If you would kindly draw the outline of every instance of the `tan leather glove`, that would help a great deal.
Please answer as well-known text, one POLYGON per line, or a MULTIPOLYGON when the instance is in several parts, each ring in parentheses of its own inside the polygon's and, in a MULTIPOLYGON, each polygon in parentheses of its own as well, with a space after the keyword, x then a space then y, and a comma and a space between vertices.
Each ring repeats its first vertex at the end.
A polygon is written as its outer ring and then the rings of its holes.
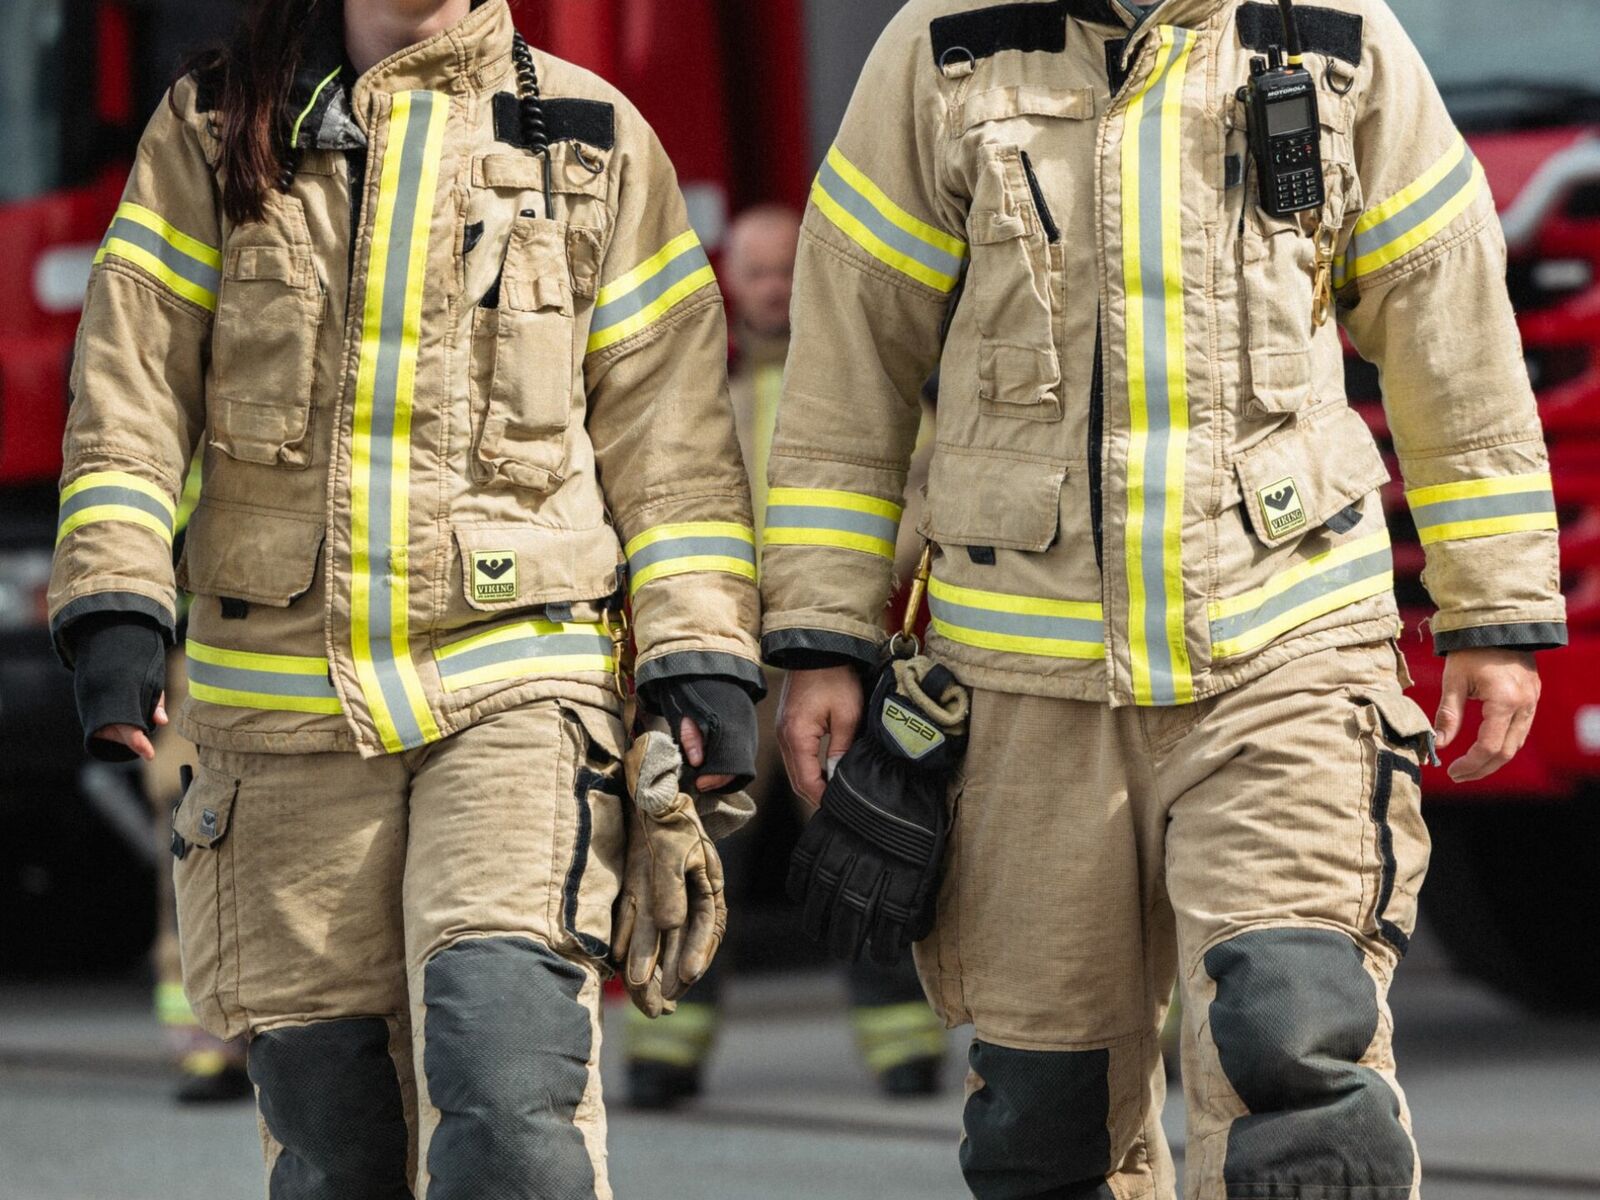
POLYGON ((670 737, 651 731, 638 739, 624 758, 625 774, 633 804, 625 872, 614 946, 628 991, 638 1009, 652 1018, 674 1011, 678 999, 707 972, 725 934, 727 920, 722 863, 691 797, 680 790, 681 755, 670 737))

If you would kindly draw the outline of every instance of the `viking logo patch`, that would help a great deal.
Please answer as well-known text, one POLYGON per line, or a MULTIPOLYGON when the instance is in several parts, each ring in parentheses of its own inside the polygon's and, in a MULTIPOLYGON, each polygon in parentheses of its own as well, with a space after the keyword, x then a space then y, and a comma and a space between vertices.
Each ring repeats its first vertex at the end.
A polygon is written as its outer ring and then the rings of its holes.
POLYGON ((479 603, 497 603, 516 600, 518 593, 516 553, 512 551, 488 551, 472 553, 472 575, 471 580, 472 598, 479 603))
POLYGON ((1277 538, 1304 528, 1308 522, 1302 499, 1297 485, 1293 479, 1285 479, 1261 489, 1258 496, 1267 529, 1271 538, 1277 538))

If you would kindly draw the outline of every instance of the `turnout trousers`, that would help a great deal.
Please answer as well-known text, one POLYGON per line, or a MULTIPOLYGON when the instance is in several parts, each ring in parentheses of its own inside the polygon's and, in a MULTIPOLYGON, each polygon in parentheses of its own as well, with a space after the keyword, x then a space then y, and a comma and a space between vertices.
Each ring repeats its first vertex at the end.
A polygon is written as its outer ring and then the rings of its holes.
POLYGON ((1176 1170, 1159 1122, 1166 1087, 1158 1036, 1176 981, 1183 1003, 1183 1077, 1189 1118, 1184 1191, 1189 1200, 1407 1200, 1420 1195, 1420 1168, 1392 1052, 1388 987, 1411 933, 1430 846, 1418 803, 1421 760, 1431 750, 1431 724, 1402 690, 1409 682, 1391 644, 1316 651, 1234 691, 1185 708, 1143 709, 980 691, 974 696, 971 752, 952 794, 953 833, 934 933, 916 948, 926 990, 948 1023, 975 1025, 960 1159, 969 1188, 979 1200, 1172 1200, 1176 1170))
POLYGON ((608 1200, 604 1115, 598 1070, 600 986, 625 846, 618 717, 601 708, 548 700, 498 713, 443 741, 412 752, 370 760, 351 753, 279 755, 199 749, 199 772, 174 816, 175 876, 186 993, 204 1026, 218 1037, 249 1036, 249 1072, 257 1090, 270 1200, 608 1200))

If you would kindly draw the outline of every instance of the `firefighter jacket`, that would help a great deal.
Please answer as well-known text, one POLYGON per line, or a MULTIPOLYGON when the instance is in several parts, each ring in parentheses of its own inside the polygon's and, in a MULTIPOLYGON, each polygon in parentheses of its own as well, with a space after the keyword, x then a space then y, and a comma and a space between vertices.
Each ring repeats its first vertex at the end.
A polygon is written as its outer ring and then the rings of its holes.
POLYGON ((1278 6, 1234 0, 1044 0, 973 9, 957 0, 912 0, 881 38, 812 191, 798 264, 793 343, 773 453, 763 566, 766 656, 788 666, 875 654, 922 382, 939 369, 938 428, 922 531, 938 548, 930 594, 933 649, 973 686, 1127 705, 1174 705, 1209 697, 1321 647, 1393 638, 1399 631, 1389 535, 1379 497, 1391 474, 1365 422, 1346 402, 1340 329, 1381 371, 1388 423, 1426 559, 1437 649, 1564 643, 1554 507, 1545 446, 1505 285, 1505 244, 1483 171, 1452 122, 1416 50, 1382 0, 1336 0, 1299 10, 1308 67, 1316 78, 1327 198, 1320 210, 1280 220, 1261 209, 1240 92, 1255 56, 1282 39, 1278 6))
POLYGON ((545 213, 542 160, 525 145, 506 0, 487 0, 451 29, 354 77, 344 61, 336 3, 308 50, 292 96, 293 185, 268 196, 265 220, 235 225, 222 214, 207 81, 184 79, 151 123, 92 276, 74 366, 51 610, 57 642, 73 621, 100 611, 137 611, 173 628, 172 515, 193 451, 204 444, 203 488, 176 571, 176 587, 196 593, 187 635, 192 697, 179 726, 195 742, 244 751, 400 751, 433 742, 493 712, 550 695, 607 703, 616 664, 601 609, 627 581, 642 684, 686 673, 732 676, 758 694, 754 530, 726 385, 726 330, 719 292, 662 148, 635 109, 596 76, 535 51, 552 160, 553 214, 545 213))

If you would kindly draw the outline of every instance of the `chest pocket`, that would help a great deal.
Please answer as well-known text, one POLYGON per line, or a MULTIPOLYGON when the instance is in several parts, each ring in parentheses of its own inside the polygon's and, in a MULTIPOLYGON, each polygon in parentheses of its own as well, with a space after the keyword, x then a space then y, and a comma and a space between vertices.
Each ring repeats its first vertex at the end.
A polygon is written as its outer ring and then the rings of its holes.
POLYGON ((474 476, 480 481, 548 493, 564 482, 568 457, 568 432, 578 405, 577 302, 594 297, 599 244, 590 231, 571 227, 566 221, 545 219, 530 209, 521 211, 512 224, 498 283, 472 313, 473 406, 476 434, 473 455, 474 476))
POLYGON ((1259 184, 1252 164, 1244 201, 1240 256, 1244 338, 1248 359, 1248 405, 1256 415, 1292 413, 1308 407, 1315 397, 1314 339, 1337 336, 1331 318, 1319 328, 1315 316, 1319 254, 1330 261, 1353 188, 1354 173, 1347 110, 1343 100, 1324 91, 1318 96, 1322 123, 1321 140, 1327 198, 1323 210, 1281 218, 1267 215, 1259 204, 1259 184))
POLYGON ((1094 114, 1093 91, 1014 86, 977 92, 962 103, 961 118, 977 155, 967 227, 971 258, 967 289, 979 335, 979 387, 981 411, 990 416, 1054 422, 1062 418, 1061 326, 1065 309, 1063 240, 1079 208, 1063 190, 1049 188, 1040 165, 1067 160, 1070 148, 1064 141, 1065 122, 1090 120, 1094 114))
POLYGON ((236 227, 224 248, 224 268, 213 333, 207 391, 208 424, 214 446, 237 461, 302 469, 311 462, 307 437, 313 400, 317 340, 325 308, 324 288, 317 276, 303 208, 297 198, 273 192, 267 195, 264 220, 236 227))

